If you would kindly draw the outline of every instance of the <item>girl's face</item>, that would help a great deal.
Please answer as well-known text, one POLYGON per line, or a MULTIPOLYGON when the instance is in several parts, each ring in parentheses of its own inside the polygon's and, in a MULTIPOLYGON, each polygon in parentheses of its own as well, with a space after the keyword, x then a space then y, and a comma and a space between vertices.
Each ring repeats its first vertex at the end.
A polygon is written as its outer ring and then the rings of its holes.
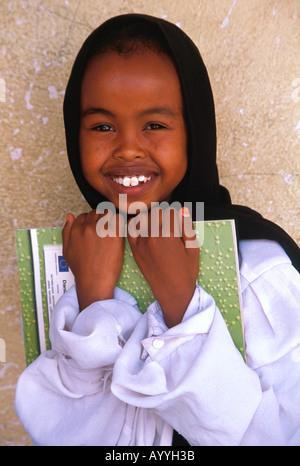
POLYGON ((80 153, 83 173, 89 184, 117 207, 119 207, 119 194, 127 194, 127 208, 132 202, 142 201, 150 208, 152 202, 169 201, 173 191, 183 178, 187 168, 187 140, 180 83, 174 64, 166 55, 155 53, 147 49, 142 49, 137 52, 121 55, 115 52, 108 52, 93 57, 87 67, 82 84, 81 98, 80 153))

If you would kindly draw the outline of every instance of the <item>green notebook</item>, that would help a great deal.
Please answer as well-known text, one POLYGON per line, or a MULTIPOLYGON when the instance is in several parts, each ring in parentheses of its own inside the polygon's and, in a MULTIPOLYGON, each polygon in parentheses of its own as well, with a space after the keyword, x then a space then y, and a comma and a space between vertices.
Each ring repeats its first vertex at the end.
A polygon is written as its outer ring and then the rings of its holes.
MULTIPOLYGON (((15 231, 19 272, 21 298, 22 320, 26 359, 27 364, 33 362, 41 352, 51 348, 49 337, 49 325, 53 308, 60 297, 68 288, 74 284, 74 277, 62 255, 62 228, 57 228, 19 230, 15 231)), ((245 357, 239 280, 238 257, 234 220, 214 221, 196 222, 195 227, 200 246, 200 258, 198 282, 214 299, 223 316, 233 340, 240 353, 245 357)), ((127 239, 125 239, 125 252, 123 269, 119 281, 118 286, 134 296, 142 313, 146 311, 148 307, 154 300, 151 290, 135 262, 127 239)))

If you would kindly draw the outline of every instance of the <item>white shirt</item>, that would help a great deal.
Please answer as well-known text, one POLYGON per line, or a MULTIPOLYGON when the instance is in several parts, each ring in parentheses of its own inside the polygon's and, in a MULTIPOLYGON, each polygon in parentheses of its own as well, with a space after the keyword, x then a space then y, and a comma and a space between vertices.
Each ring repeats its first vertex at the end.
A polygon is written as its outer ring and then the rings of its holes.
POLYGON ((154 302, 142 316, 133 297, 119 289, 115 290, 114 299, 94 303, 79 313, 75 286, 60 299, 54 311, 50 332, 53 350, 45 352, 25 370, 19 379, 16 392, 16 410, 25 428, 36 445, 171 445, 173 428, 183 435, 191 445, 300 445, 300 275, 292 266, 286 254, 278 244, 270 241, 261 240, 240 242, 241 263, 240 270, 247 365, 235 347, 222 317, 212 297, 198 286, 181 323, 168 330, 158 303, 154 302))

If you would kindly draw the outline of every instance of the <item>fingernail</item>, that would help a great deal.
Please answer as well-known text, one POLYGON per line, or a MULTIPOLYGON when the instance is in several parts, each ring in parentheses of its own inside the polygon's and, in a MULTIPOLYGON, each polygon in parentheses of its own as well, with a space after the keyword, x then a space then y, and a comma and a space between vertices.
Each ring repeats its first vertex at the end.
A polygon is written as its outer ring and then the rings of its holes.
POLYGON ((181 210, 181 215, 184 217, 190 217, 189 209, 186 207, 182 207, 181 210))

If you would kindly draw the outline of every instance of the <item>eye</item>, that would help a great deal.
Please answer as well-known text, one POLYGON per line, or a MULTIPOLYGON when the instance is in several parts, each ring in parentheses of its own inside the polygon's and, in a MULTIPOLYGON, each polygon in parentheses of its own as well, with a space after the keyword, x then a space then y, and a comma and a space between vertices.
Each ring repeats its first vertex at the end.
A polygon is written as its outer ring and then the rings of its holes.
POLYGON ((163 125, 158 123, 150 123, 144 128, 147 130, 158 130, 165 129, 167 128, 163 125))
POLYGON ((114 131, 113 127, 111 125, 107 124, 102 124, 92 127, 92 129, 93 131, 104 132, 114 131))

